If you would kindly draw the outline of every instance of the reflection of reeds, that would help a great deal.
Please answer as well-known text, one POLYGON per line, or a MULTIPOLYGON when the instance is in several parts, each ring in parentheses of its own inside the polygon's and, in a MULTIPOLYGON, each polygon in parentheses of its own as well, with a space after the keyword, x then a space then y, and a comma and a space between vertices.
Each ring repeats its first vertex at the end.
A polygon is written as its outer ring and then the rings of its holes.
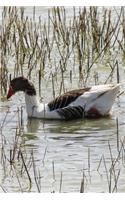
POLYGON ((53 180, 55 181, 56 180, 55 177, 55 166, 54 161, 52 161, 52 165, 53 173, 53 180))
POLYGON ((33 150, 32 152, 32 160, 33 168, 34 178, 37 188, 38 192, 41 192, 41 180, 40 182, 41 178, 40 180, 41 175, 40 177, 40 171, 37 172, 35 161, 34 156, 33 150))
POLYGON ((27 175, 28 177, 29 183, 29 185, 30 183, 29 188, 31 188, 31 184, 32 184, 31 178, 29 172, 27 168, 27 165, 26 165, 24 157, 22 152, 20 150, 20 154, 23 164, 24 167, 27 175))
MULTIPOLYGON (((13 142, 10 146, 11 147, 6 149, 6 144, 9 142, 4 135, 4 127, 6 124, 9 113, 8 111, 1 123, 0 134, 1 132, 1 156, 0 154, 1 159, 0 162, 3 168, 4 174, 7 176, 13 176, 10 178, 16 178, 19 184, 15 187, 19 187, 19 191, 23 192, 26 191, 31 191, 35 184, 38 192, 42 192, 41 168, 43 168, 46 166, 46 162, 45 157, 46 157, 47 147, 45 149, 43 155, 43 159, 41 160, 43 164, 39 169, 38 164, 33 151, 29 154, 25 145, 24 130, 21 125, 21 109, 23 108, 18 109, 16 113, 17 120, 15 134, 13 142), (26 180, 25 187, 22 182, 24 176, 26 180), (11 173, 7 175, 9 165, 11 173)), ((106 178, 108 187, 107 186, 107 191, 111 193, 112 192, 117 192, 119 188, 119 180, 121 177, 121 171, 125 164, 125 138, 120 139, 119 132, 119 126, 118 119, 116 119, 117 131, 117 150, 115 154, 113 154, 112 149, 110 142, 108 142, 109 154, 108 160, 104 153, 101 157, 98 164, 97 162, 97 171, 99 172, 99 176, 103 177, 105 174, 106 178)), ((91 184, 93 181, 93 175, 92 156, 90 156, 90 147, 88 147, 87 168, 83 170, 82 178, 80 183, 80 189, 78 188, 81 194, 87 190, 87 184, 91 184), (86 181, 88 178, 89 180, 91 176, 91 181, 86 181), (85 174, 85 170, 89 171, 85 174)), ((56 163, 52 160, 52 168, 53 188, 57 180, 55 174, 55 169, 56 163)), ((63 181, 63 171, 61 171, 60 176, 59 184, 58 189, 59 187, 59 192, 63 192, 63 186, 65 179, 63 181)), ((3 185, 2 190, 7 192, 3 185)), ((56 190, 54 187, 53 191, 55 192, 56 190)))
POLYGON ((90 174, 90 159, 91 161, 90 152, 90 148, 88 148, 88 171, 90 174))
POLYGON ((85 189, 85 175, 83 170, 83 176, 81 181, 80 192, 80 193, 84 193, 85 189))
POLYGON ((63 174, 61 170, 60 182, 59 192, 61 193, 62 189, 62 183, 63 179, 61 178, 63 178, 63 174))
POLYGON ((116 118, 116 128, 117 140, 117 149, 119 153, 119 125, 118 118, 116 118))

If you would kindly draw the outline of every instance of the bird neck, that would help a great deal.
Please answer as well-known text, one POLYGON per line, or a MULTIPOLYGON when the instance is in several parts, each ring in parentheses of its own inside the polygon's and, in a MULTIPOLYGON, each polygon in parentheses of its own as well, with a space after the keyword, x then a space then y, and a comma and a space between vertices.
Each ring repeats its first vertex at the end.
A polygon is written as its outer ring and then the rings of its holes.
POLYGON ((39 101, 37 97, 37 95, 30 95, 26 93, 25 94, 26 109, 28 114, 28 116, 32 116, 34 111, 35 113, 38 108, 39 106, 39 101))

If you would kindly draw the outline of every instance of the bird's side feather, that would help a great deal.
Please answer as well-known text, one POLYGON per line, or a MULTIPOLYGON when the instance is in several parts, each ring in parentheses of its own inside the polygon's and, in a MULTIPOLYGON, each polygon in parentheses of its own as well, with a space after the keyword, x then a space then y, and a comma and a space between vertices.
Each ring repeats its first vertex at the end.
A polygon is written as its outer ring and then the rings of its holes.
POLYGON ((86 92, 90 90, 90 88, 84 88, 82 89, 74 90, 67 92, 60 96, 48 103, 48 106, 50 110, 51 111, 61 108, 67 107, 68 105, 74 101, 80 96, 84 94, 86 92))

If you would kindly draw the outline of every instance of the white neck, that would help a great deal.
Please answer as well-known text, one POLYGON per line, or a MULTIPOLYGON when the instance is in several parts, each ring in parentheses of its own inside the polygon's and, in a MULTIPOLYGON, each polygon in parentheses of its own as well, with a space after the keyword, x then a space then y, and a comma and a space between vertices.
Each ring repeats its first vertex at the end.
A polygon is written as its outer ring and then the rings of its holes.
POLYGON ((25 93, 25 96, 26 108, 28 116, 33 116, 35 115, 34 111, 35 113, 38 109, 39 105, 39 101, 36 95, 31 96, 25 93))
POLYGON ((40 103, 36 95, 31 96, 25 93, 25 97, 26 107, 27 113, 29 117, 41 118, 48 119, 59 119, 61 118, 59 114, 55 111, 50 111, 50 110, 47 104, 40 103))

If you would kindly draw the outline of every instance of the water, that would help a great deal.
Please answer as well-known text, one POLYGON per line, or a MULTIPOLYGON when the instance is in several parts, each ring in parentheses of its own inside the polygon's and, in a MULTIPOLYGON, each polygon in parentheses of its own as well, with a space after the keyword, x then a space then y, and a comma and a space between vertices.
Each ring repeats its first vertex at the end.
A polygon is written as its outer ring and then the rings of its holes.
MULTIPOLYGON (((33 151, 35 162, 35 170, 40 172, 41 192, 60 192, 60 187, 61 175, 62 173, 62 181, 61 192, 79 192, 84 171, 85 177, 85 192, 107 192, 109 189, 105 166, 103 160, 99 166, 100 160, 103 155, 105 159, 107 168, 109 170, 111 166, 111 157, 109 147, 109 142, 114 159, 118 154, 117 150, 116 117, 119 119, 119 138, 123 139, 124 135, 125 121, 125 116, 124 111, 125 103, 120 102, 121 106, 119 107, 118 99, 113 108, 112 117, 94 120, 84 120, 64 121, 28 119, 24 107, 23 115, 24 131, 21 140, 21 146, 25 148, 27 156, 26 163, 28 164, 31 153, 33 151), (98 167, 99 167, 99 171, 97 171, 98 167)), ((1 103, 1 124, 4 120, 6 111, 10 106, 10 111, 7 116, 2 132, 5 136, 7 140, 7 144, 5 144, 6 152, 9 159, 9 149, 13 148, 13 146, 16 129, 18 122, 15 112, 17 110, 17 106, 24 105, 24 99, 23 94, 20 94, 20 100, 16 94, 10 101, 1 103)), ((6 188, 8 192, 20 192, 20 187, 15 174, 11 173, 11 166, 7 165, 6 173, 4 175, 2 164, 0 170, 0 174, 1 178, 0 185, 6 188)), ((124 192, 124 166, 120 158, 116 168, 116 176, 119 169, 121 170, 118 182, 118 192, 124 192)), ((28 179, 25 173, 22 177, 19 176, 23 191, 27 191, 28 179)), ((31 191, 36 192, 38 191, 34 178, 34 173, 31 165, 29 172, 32 179, 32 187, 31 191)), ((16 168, 20 167, 18 161, 15 162, 16 168)), ((112 179, 112 185, 114 185, 114 181, 112 179)))
MULTIPOLYGON (((111 116, 107 118, 87 120, 62 121, 50 120, 27 119, 27 114, 26 114, 24 97, 22 93, 18 93, 8 101, 0 101, 0 123, 2 128, 1 134, 5 137, 4 147, 6 158, 4 163, 3 161, 2 152, 2 140, 0 140, 1 147, 0 149, 1 153, 0 172, 0 192, 3 192, 3 189, 9 192, 19 192, 21 191, 26 192, 30 191, 35 192, 41 191, 42 192, 80 192, 81 185, 81 181, 84 180, 84 192, 109 192, 111 184, 111 191, 118 192, 125 192, 124 186, 125 182, 124 141, 123 141, 125 134, 124 130, 125 128, 125 95, 123 94, 114 104, 111 116), (25 170, 24 165, 22 168, 22 161, 16 152, 14 165, 10 165, 8 161, 10 157, 10 152, 13 148, 16 140, 15 135, 18 137, 18 150, 21 148, 32 182, 30 186, 28 175, 25 170), (112 162, 118 155, 118 146, 120 149, 123 144, 123 147, 119 158, 115 166, 115 170, 110 175, 110 169, 112 166, 112 162), (23 129, 20 136, 18 132, 20 117, 20 111, 19 111, 23 105, 23 129), (116 120, 118 118, 119 132, 117 135, 117 129, 116 120), (117 181, 117 187, 114 186, 117 181)), ((49 101, 52 96, 51 86, 42 84, 43 89, 42 93, 45 97, 44 101, 49 101)), ((46 19, 48 8, 37 8, 36 15, 42 14, 46 19)), ((30 16, 33 8, 26 8, 26 14, 30 16)), ((104 77, 108 74, 105 70, 104 77)), ((124 71, 122 75, 124 78, 124 71)))

